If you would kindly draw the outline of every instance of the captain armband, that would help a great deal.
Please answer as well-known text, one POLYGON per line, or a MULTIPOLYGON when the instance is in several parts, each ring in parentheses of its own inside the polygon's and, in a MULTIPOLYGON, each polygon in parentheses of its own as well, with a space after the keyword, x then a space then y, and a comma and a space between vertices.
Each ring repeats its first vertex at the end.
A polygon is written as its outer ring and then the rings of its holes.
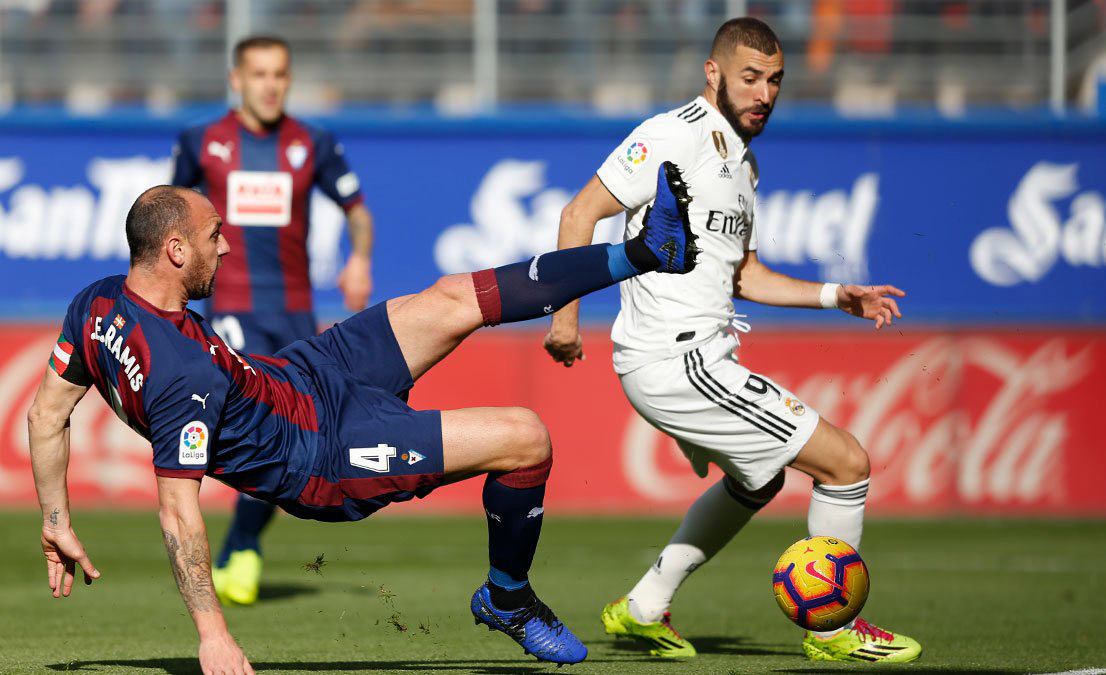
POLYGON ((65 335, 61 333, 56 343, 48 363, 49 367, 61 377, 70 383, 82 386, 89 386, 91 382, 83 363, 80 352, 73 344, 69 342, 65 335))

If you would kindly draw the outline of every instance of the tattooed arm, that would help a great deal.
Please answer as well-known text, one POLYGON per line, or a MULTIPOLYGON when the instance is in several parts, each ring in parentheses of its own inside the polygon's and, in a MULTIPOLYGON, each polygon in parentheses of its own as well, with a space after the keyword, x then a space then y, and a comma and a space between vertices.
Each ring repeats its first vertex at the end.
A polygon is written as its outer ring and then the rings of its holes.
POLYGON ((243 653, 229 633, 212 584, 210 549, 198 499, 200 481, 189 478, 173 478, 158 476, 157 481, 160 504, 159 516, 170 564, 181 596, 195 624, 200 640, 199 657, 203 672, 249 674, 253 671, 243 653))
POLYGON ((72 383, 64 379, 51 369, 47 368, 27 417, 32 470, 43 516, 41 543, 47 563, 49 584, 54 597, 65 597, 70 594, 75 575, 76 565, 80 565, 84 573, 85 583, 89 584, 100 575, 89 559, 71 526, 66 478, 69 458, 69 419, 76 405, 87 391, 89 387, 72 383))

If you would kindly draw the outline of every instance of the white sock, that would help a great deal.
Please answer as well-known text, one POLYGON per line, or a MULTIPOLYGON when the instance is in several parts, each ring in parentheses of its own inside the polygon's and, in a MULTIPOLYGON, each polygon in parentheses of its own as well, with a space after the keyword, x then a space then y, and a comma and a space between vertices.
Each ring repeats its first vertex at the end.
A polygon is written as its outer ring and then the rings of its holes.
POLYGON ((863 527, 864 508, 870 480, 866 479, 850 485, 836 486, 814 483, 808 514, 808 528, 810 536, 829 536, 841 539, 859 551, 863 527))
MULTIPOLYGON (((863 527, 864 508, 870 480, 866 479, 853 484, 842 486, 833 486, 814 483, 808 515, 808 528, 810 536, 830 536, 843 540, 859 551, 863 527)), ((827 638, 853 626, 851 622, 839 630, 824 632, 812 632, 817 636, 827 638)))
POLYGON ((735 495, 722 480, 710 487, 691 507, 678 529, 658 558, 628 595, 628 604, 631 615, 640 622, 649 623, 661 620, 667 610, 676 591, 689 574, 715 555, 745 525, 760 506, 750 503, 748 495, 735 495), (748 504, 739 503, 739 497, 748 504))

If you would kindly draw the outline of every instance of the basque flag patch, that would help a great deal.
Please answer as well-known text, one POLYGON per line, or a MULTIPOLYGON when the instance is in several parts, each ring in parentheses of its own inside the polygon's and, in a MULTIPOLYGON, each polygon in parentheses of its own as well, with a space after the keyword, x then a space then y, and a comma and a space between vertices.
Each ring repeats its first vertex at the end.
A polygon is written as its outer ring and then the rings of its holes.
POLYGON ((49 363, 50 366, 59 376, 64 374, 68 367, 74 350, 74 345, 70 343, 63 333, 59 336, 57 344, 54 347, 49 363))

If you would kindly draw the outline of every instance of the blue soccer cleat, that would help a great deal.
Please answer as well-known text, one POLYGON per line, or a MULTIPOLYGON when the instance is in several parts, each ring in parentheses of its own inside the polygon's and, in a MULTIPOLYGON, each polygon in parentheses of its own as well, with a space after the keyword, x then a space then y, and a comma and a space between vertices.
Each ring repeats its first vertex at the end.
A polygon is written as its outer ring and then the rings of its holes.
POLYGON ((691 231, 688 209, 691 198, 688 193, 688 187, 676 165, 667 161, 662 163, 658 171, 658 183, 655 201, 647 211, 640 236, 646 246, 656 257, 660 264, 658 272, 682 274, 694 269, 699 248, 694 244, 697 237, 691 231))
POLYGON ((484 623, 491 630, 498 630, 506 634, 522 646, 526 654, 535 656, 537 659, 562 664, 571 664, 583 661, 587 655, 587 649, 575 636, 536 595, 532 594, 525 606, 520 609, 509 611, 500 610, 493 606, 487 582, 476 590, 471 600, 471 609, 477 625, 484 623))

